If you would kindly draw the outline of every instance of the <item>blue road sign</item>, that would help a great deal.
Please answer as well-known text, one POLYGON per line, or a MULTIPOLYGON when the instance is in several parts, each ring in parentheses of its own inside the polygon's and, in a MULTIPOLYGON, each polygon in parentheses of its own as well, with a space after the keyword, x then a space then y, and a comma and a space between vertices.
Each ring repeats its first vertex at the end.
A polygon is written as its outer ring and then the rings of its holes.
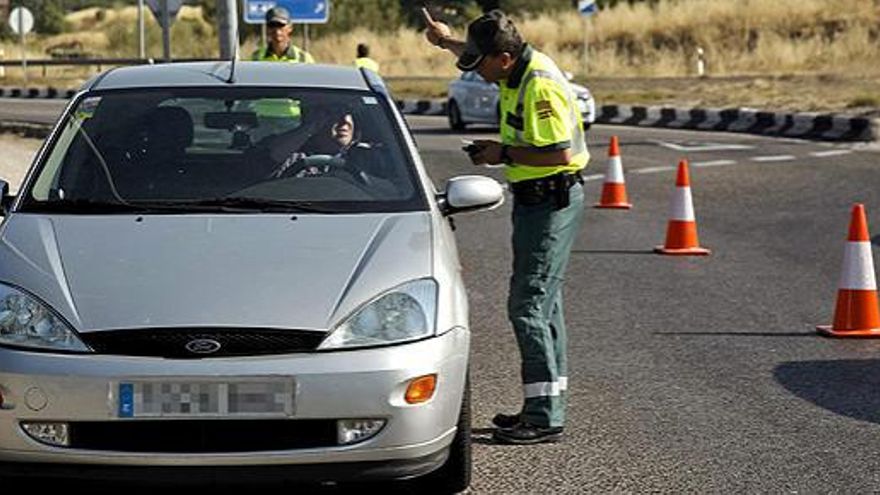
POLYGON ((590 16, 594 14, 598 11, 598 7, 595 0, 578 0, 578 9, 580 14, 584 16, 590 16))
POLYGON ((327 23, 329 18, 330 0, 245 0, 244 11, 244 22, 251 24, 262 24, 265 19, 265 15, 266 11, 273 7, 277 6, 285 8, 289 12, 294 23, 327 23))

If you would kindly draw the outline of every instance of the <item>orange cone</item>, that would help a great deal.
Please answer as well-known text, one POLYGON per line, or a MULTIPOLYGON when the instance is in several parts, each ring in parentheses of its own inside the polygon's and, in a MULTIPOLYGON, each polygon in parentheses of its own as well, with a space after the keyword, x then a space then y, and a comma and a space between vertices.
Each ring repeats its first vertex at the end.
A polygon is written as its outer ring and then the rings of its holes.
POLYGON ((871 245, 864 206, 856 203, 852 211, 847 245, 845 250, 843 267, 838 290, 833 326, 818 326, 818 331, 824 335, 836 337, 880 337, 880 312, 878 312, 878 299, 871 245))
POLYGON ((627 197, 624 177, 619 147, 618 136, 612 136, 609 148, 609 159, 606 170, 600 202, 594 205, 595 208, 629 209, 633 206, 627 201, 627 197))
POLYGON ((678 167, 676 189, 671 206, 670 219, 668 223, 666 241, 664 246, 655 247, 655 252, 668 255, 710 255, 710 250, 700 247, 698 242, 697 229, 692 200, 687 160, 681 160, 678 167))

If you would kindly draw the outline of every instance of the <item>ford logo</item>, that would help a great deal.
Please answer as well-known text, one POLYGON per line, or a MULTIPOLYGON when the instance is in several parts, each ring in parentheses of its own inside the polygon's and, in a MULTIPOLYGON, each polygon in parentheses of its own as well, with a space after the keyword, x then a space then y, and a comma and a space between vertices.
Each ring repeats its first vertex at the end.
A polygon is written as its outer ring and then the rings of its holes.
POLYGON ((220 350, 222 346, 218 341, 210 339, 196 339, 186 343, 185 348, 190 352, 196 354, 211 354, 220 350))

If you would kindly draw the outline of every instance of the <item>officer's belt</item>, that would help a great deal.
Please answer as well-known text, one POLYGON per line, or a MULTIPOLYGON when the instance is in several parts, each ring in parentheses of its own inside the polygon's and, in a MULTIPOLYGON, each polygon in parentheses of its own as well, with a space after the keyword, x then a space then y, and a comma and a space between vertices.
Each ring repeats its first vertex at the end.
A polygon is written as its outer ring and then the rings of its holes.
POLYGON ((575 183, 584 184, 582 174, 578 171, 573 173, 563 172, 540 178, 515 182, 510 184, 510 189, 514 196, 516 202, 526 205, 535 205, 543 202, 551 197, 555 199, 557 208, 561 209, 568 205, 568 191, 575 183))

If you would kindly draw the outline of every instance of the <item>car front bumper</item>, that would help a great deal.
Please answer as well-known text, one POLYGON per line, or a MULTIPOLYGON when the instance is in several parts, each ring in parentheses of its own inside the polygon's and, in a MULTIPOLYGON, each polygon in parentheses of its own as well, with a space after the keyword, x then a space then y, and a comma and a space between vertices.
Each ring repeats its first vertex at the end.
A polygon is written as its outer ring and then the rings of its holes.
POLYGON ((87 465, 125 467, 237 466, 294 467, 313 480, 316 473, 326 472, 329 480, 362 474, 398 478, 420 475, 441 465, 454 436, 466 378, 469 332, 459 327, 439 337, 409 344, 373 349, 262 357, 191 360, 176 360, 94 355, 60 355, 0 349, 0 389, 6 401, 0 412, 0 463, 10 463, 6 468, 39 469, 41 464, 54 464, 56 468, 87 465), (139 421, 135 418, 120 418, 113 390, 119 382, 133 377, 182 380, 208 377, 218 380, 268 376, 293 378, 296 382, 295 407, 290 420, 378 418, 387 420, 383 429, 375 436, 354 445, 272 451, 189 453, 105 451, 48 446, 33 439, 20 427, 22 422, 91 422, 139 421), (409 406, 402 397, 410 379, 429 374, 438 374, 437 389, 431 401, 409 406), (35 395, 45 399, 44 407, 36 409, 44 401, 33 401, 35 395))

